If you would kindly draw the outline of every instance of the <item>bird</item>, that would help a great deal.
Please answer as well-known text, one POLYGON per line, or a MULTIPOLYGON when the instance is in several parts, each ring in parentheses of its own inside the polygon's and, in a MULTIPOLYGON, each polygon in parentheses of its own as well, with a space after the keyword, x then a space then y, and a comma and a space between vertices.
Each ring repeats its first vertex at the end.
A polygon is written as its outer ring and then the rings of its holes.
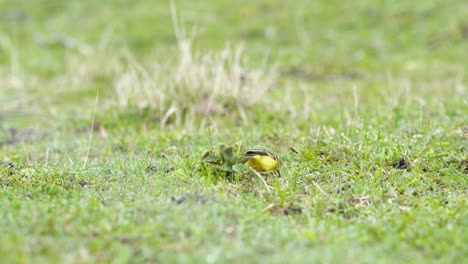
POLYGON ((273 152, 269 150, 261 148, 248 149, 244 154, 245 160, 244 158, 244 163, 251 168, 256 171, 261 173, 264 172, 279 171, 280 164, 280 160, 278 156, 273 152))

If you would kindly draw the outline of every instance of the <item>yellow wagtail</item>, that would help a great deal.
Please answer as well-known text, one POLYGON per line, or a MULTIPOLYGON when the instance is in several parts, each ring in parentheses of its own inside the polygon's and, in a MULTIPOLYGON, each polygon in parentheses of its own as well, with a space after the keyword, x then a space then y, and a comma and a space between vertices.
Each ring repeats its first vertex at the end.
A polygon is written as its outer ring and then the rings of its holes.
POLYGON ((280 161, 279 157, 275 153, 271 151, 266 149, 262 149, 258 148, 259 149, 250 149, 246 151, 244 155, 246 158, 244 162, 251 168, 258 172, 279 171, 280 161))

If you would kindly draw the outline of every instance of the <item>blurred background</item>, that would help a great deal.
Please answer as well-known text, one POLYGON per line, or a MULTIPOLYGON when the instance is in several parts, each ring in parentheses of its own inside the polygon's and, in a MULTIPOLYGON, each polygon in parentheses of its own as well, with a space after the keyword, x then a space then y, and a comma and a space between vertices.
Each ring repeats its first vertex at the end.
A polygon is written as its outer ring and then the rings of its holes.
POLYGON ((5 127, 4 139, 12 136, 8 129, 17 127, 70 128, 75 132, 77 124, 85 131, 93 115, 99 119, 103 134, 108 128, 153 129, 167 125, 198 130, 219 123, 249 127, 253 124, 266 126, 275 131, 297 129, 302 133, 319 126, 341 127, 364 120, 369 124, 386 129, 418 129, 423 116, 448 121, 437 114, 461 117, 465 111, 468 35, 466 16, 468 9, 466 1, 305 1, 239 1, 123 1, 16 1, 2 0, 0 4, 0 102, 2 106, 0 117, 5 127))

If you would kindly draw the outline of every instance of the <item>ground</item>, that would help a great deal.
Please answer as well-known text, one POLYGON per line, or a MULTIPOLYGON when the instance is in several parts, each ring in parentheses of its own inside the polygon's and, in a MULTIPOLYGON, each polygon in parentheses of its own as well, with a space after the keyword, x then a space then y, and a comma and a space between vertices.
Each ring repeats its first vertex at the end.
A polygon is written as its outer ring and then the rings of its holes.
POLYGON ((290 1, 126 1, 4 1, 0 1, 0 244, 3 262, 30 263, 146 262, 153 263, 184 262, 365 263, 459 263, 468 258, 468 156, 468 96, 466 84, 468 54, 468 4, 464 1, 290 1), (271 148, 281 159, 281 175, 257 175, 224 155, 235 158, 251 147, 271 148))

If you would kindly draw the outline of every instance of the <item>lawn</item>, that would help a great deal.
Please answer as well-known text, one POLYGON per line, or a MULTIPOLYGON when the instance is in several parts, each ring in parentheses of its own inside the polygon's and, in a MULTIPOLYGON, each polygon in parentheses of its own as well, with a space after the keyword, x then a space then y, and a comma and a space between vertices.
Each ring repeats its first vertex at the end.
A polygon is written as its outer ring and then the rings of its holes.
POLYGON ((187 0, 167 1, 59 1, 1 0, 0 11, 0 262, 5 263, 225 263, 461 263, 468 258, 468 30, 466 1, 344 1, 191 1, 187 0), (273 150, 281 158, 281 174, 258 175, 237 161, 248 148, 261 147, 273 150))

